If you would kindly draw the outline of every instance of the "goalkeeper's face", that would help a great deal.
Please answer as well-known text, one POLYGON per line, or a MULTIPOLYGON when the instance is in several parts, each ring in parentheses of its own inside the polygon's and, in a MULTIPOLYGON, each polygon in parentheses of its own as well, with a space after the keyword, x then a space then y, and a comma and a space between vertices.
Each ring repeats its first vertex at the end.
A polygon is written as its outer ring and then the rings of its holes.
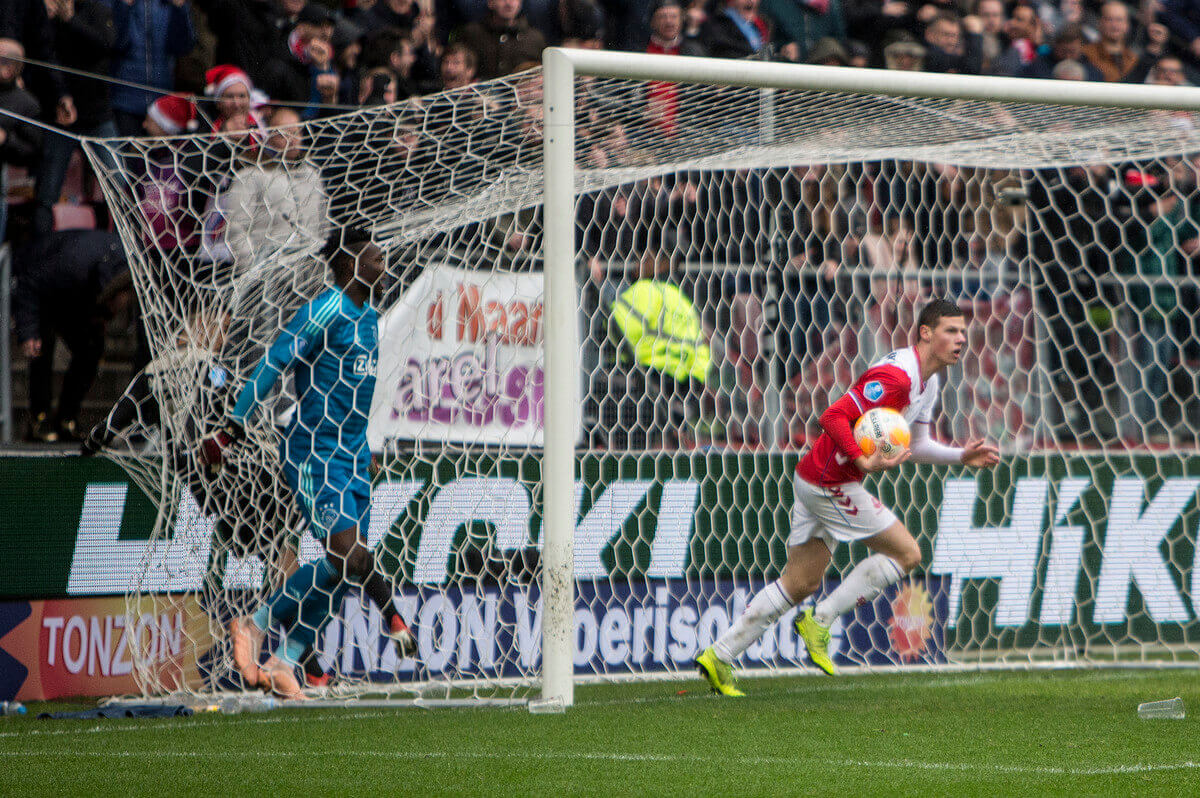
POLYGON ((355 260, 355 279, 370 289, 378 283, 386 268, 385 258, 381 249, 373 243, 367 245, 360 251, 355 260))

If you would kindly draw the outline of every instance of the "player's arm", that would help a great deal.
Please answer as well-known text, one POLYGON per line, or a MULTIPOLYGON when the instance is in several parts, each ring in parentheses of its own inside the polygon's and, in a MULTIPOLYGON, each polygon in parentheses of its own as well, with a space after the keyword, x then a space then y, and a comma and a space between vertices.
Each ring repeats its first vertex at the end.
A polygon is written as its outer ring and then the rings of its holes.
POLYGON ((999 461, 999 452, 997 447, 984 441, 971 441, 964 447, 952 447, 934 440, 930 432, 931 421, 918 421, 913 426, 912 433, 911 450, 914 461, 921 463, 940 465, 954 465, 961 464, 976 468, 991 467, 999 461))
POLYGON ((236 402, 220 429, 202 442, 200 457, 209 466, 219 466, 227 450, 243 438, 246 420, 256 407, 268 396, 282 374, 299 358, 310 352, 323 334, 330 312, 314 309, 311 302, 293 317, 253 371, 250 378, 240 391, 236 402))
POLYGON ((145 427, 158 425, 158 406, 151 389, 149 375, 144 371, 137 375, 114 405, 104 420, 93 427, 81 445, 80 455, 85 457, 95 455, 109 445, 115 437, 139 422, 145 427))
POLYGON ((856 465, 862 473, 873 473, 889 469, 907 460, 910 454, 909 450, 903 448, 893 456, 888 457, 878 450, 869 456, 864 454, 854 438, 853 425, 865 411, 861 406, 863 402, 852 390, 831 405, 822 415, 819 420, 821 426, 834 442, 841 454, 856 465))
POLYGON ((886 457, 878 450, 870 456, 865 456, 854 438, 853 425, 868 410, 878 407, 898 406, 906 397, 910 388, 910 382, 906 374, 900 369, 886 365, 873 368, 864 373, 850 390, 830 406, 818 420, 821 426, 834 442, 842 456, 853 463, 864 473, 871 473, 889 469, 909 458, 909 450, 903 449, 891 457, 886 457))

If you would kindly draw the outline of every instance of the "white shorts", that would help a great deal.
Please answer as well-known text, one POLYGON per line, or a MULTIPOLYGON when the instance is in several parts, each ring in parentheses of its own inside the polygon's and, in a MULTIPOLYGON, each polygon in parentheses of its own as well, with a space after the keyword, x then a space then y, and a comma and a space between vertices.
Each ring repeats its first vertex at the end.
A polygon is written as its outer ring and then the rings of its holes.
POLYGON ((791 516, 791 528, 787 543, 789 547, 803 544, 813 538, 822 539, 832 553, 838 542, 851 542, 870 537, 885 530, 899 519, 859 482, 850 482, 827 488, 815 486, 795 474, 794 481, 794 501, 791 516))

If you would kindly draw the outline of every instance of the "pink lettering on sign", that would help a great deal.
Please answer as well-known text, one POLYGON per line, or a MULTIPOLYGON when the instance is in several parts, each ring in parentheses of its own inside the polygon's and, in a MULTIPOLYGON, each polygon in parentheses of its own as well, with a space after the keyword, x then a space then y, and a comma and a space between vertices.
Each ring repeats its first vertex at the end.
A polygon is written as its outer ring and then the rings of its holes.
POLYGON ((481 352, 473 350, 446 356, 409 357, 395 393, 391 413, 393 421, 402 417, 413 422, 433 421, 444 424, 466 424, 478 427, 499 424, 508 427, 543 426, 544 370, 524 364, 504 369, 498 362, 498 342, 491 337, 481 352))

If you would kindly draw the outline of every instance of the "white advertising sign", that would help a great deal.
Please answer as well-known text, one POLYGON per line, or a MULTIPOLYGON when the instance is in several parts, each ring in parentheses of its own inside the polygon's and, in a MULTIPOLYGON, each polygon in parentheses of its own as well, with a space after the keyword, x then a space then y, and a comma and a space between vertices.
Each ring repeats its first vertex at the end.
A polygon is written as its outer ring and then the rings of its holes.
POLYGON ((426 268, 402 298, 381 316, 378 377, 368 429, 370 448, 378 451, 386 440, 397 439, 541 447, 543 440, 543 278, 541 274, 510 274, 437 265, 426 268))

